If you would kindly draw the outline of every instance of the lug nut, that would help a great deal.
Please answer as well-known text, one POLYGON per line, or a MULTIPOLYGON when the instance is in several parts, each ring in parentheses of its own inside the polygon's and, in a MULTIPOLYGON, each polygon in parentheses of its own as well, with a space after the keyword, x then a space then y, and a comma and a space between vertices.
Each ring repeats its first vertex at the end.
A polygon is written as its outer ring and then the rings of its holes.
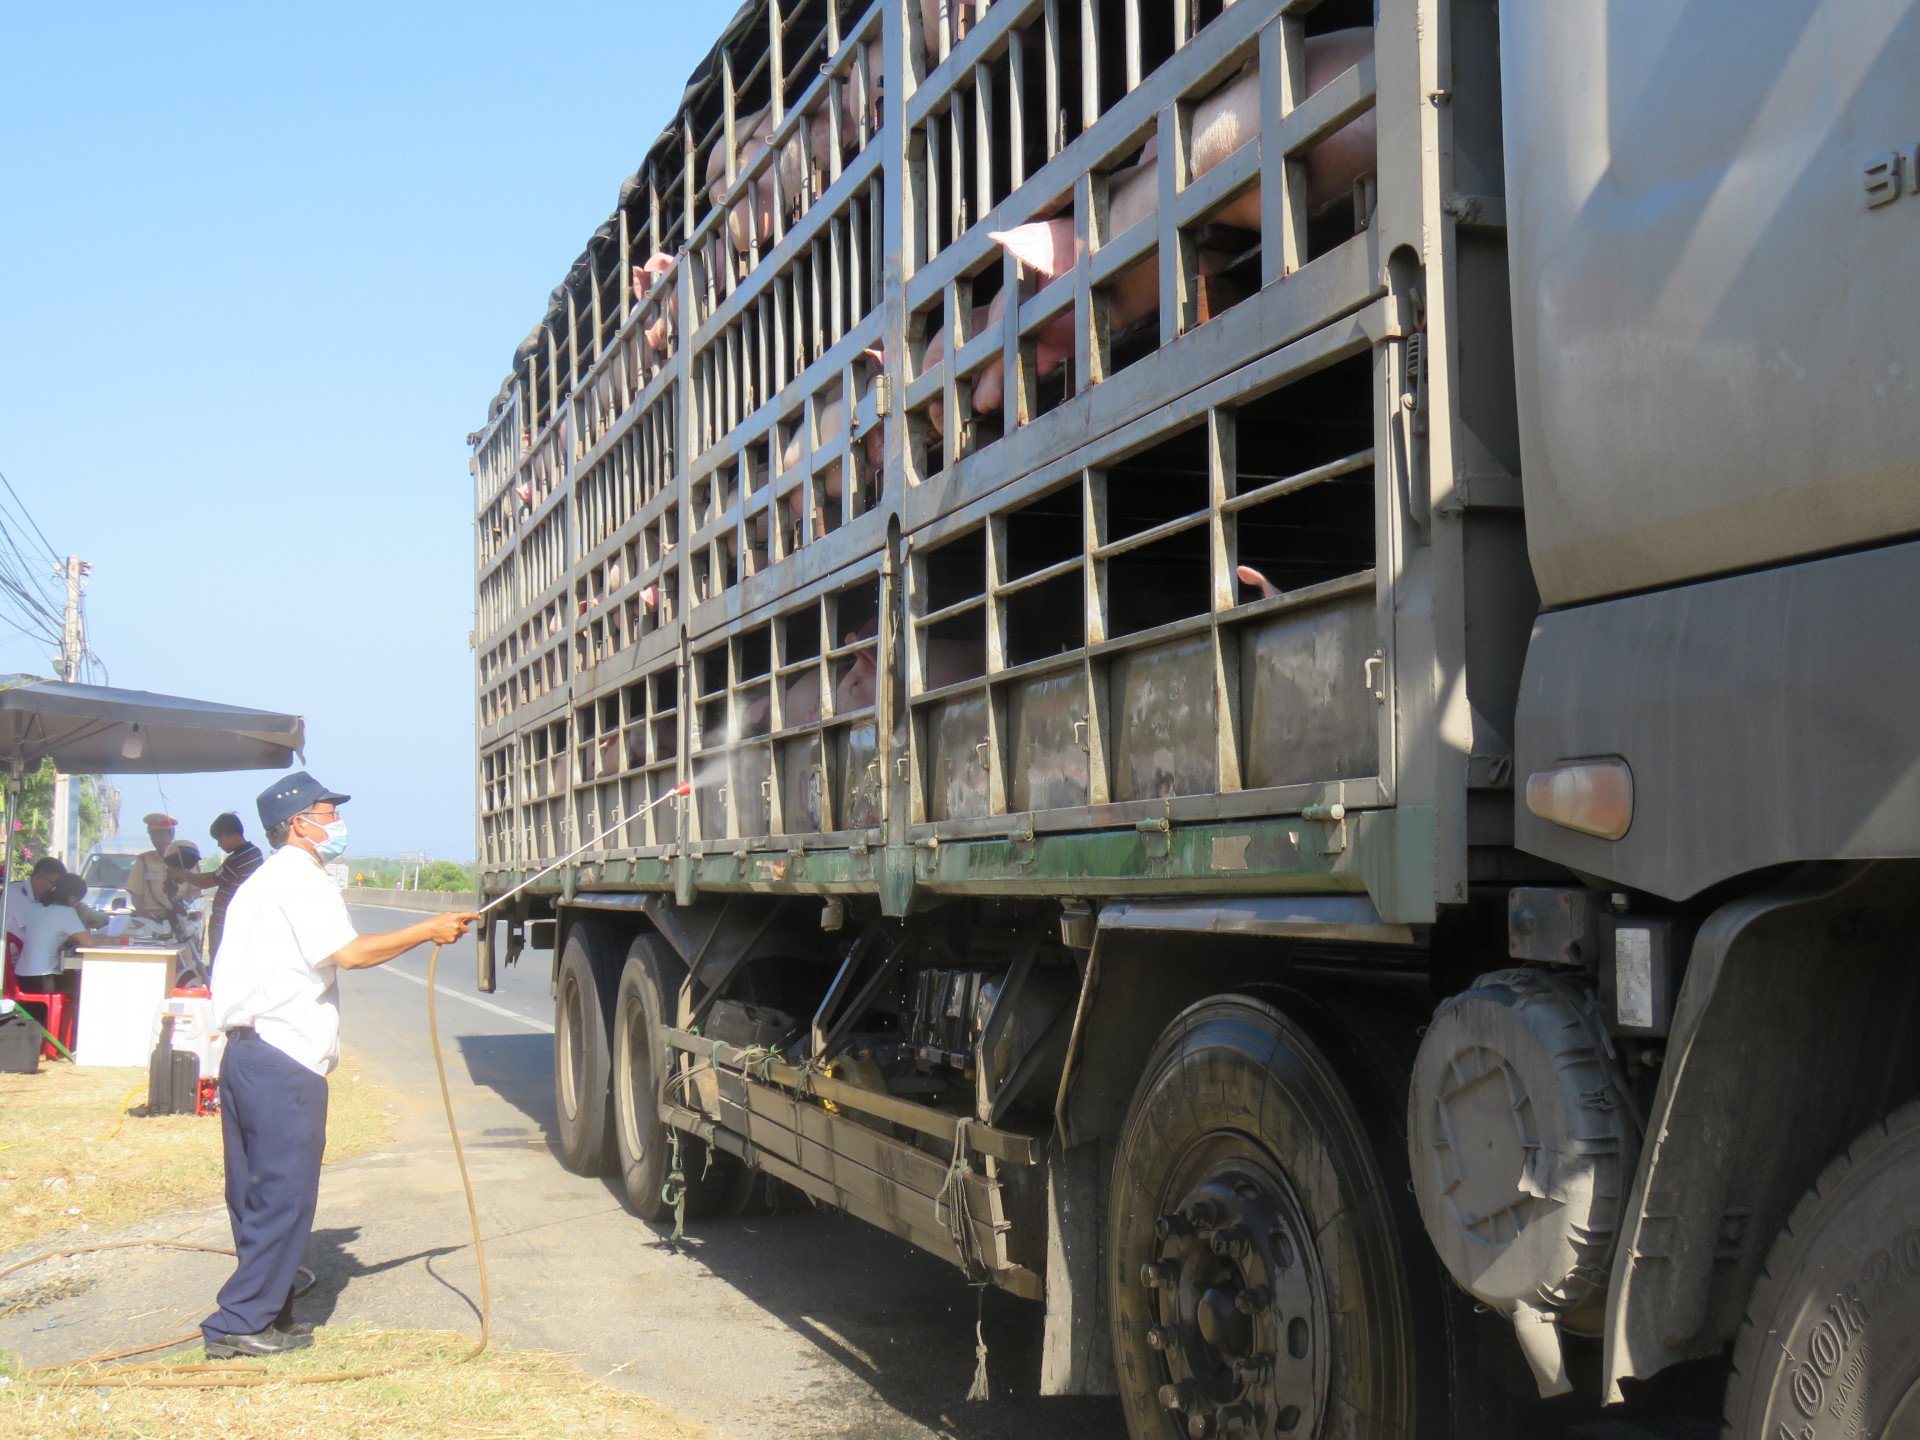
POLYGON ((1190 1408, 1197 1393, 1197 1387, 1191 1379, 1161 1385, 1158 1394, 1158 1399, 1163 1408, 1172 1411, 1184 1411, 1190 1408))
POLYGON ((1176 1212, 1159 1216, 1155 1222, 1155 1231, 1158 1238, 1163 1241, 1190 1237, 1193 1233, 1193 1226, 1184 1215, 1176 1212))
POLYGON ((1214 1415, 1209 1413, 1189 1412, 1187 1424, 1187 1429, 1190 1440, 1208 1440, 1218 1434, 1214 1415))
POLYGON ((1220 1208, 1218 1202, 1210 1197, 1202 1196, 1189 1203, 1184 1213, 1187 1220, 1192 1226, 1202 1229, 1211 1229, 1220 1223, 1220 1208))
POLYGON ((1166 1259, 1143 1262, 1140 1274, 1142 1284, 1151 1288, 1176 1285, 1179 1278, 1180 1268, 1177 1262, 1166 1259))
POLYGON ((1175 1349, 1179 1342, 1178 1329, 1174 1325, 1150 1326, 1145 1333, 1145 1339, 1150 1347, 1162 1351, 1175 1349))
POLYGON ((1240 1289, 1234 1297, 1235 1308, 1240 1314, 1250 1316, 1264 1312, 1271 1307, 1272 1299, 1270 1290, 1264 1284, 1240 1289))
POLYGON ((1258 1385, 1267 1382, 1273 1371, 1273 1356, 1263 1352, 1234 1361, 1232 1367, 1232 1376, 1235 1384, 1242 1387, 1258 1385))
POLYGON ((1218 1257, 1242 1260, 1252 1252, 1252 1237, 1244 1226, 1233 1225, 1216 1231, 1210 1237, 1211 1248, 1218 1257))

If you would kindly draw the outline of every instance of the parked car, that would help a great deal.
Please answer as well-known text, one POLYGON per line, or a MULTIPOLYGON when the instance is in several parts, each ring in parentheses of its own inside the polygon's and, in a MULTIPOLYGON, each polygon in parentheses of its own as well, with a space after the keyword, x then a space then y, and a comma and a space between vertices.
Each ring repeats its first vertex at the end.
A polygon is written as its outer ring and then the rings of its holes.
POLYGON ((145 836, 112 836, 102 838, 88 855, 80 871, 87 884, 86 904, 110 913, 131 910, 132 904, 126 885, 136 856, 152 847, 145 836))

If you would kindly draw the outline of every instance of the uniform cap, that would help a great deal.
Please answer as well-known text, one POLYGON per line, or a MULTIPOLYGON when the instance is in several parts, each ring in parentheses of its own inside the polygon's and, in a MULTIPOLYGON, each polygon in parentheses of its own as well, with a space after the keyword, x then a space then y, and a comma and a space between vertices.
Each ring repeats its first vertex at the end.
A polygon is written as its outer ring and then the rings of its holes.
POLYGON ((143 816, 143 824, 148 828, 154 828, 177 827, 178 823, 176 817, 160 812, 153 812, 143 816))
POLYGON ((257 797, 257 810, 262 826, 269 830, 320 803, 340 804, 349 801, 350 795, 331 791, 304 770, 289 774, 271 785, 257 797))

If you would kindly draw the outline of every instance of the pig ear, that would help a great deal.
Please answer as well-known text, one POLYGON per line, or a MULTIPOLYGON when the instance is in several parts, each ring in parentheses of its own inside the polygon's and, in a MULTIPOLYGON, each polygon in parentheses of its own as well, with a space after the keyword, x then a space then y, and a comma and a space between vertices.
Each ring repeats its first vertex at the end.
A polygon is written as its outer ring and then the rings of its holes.
POLYGON ((1006 231, 990 232, 988 238, 1002 245, 1023 264, 1050 279, 1063 274, 1073 264, 1071 222, 1050 221, 1020 225, 1006 231))
POLYGON ((1252 567, 1243 565, 1236 568, 1236 576, 1242 583, 1257 587, 1261 591, 1263 598, 1269 598, 1280 593, 1278 587, 1272 584, 1263 573, 1252 567))
POLYGON ((885 354, 884 349, 876 347, 866 349, 862 353, 875 364, 884 366, 885 360, 885 354))

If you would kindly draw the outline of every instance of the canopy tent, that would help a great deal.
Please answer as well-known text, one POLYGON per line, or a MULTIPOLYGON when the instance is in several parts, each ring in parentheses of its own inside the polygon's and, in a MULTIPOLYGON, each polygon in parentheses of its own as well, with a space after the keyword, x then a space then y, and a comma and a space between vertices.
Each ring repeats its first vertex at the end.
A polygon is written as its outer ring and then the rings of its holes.
MULTIPOLYGON (((145 692, 66 682, 17 673, 0 679, 0 765, 7 769, 7 816, 14 816, 21 776, 50 757, 58 771, 71 774, 178 773, 254 769, 286 769, 304 748, 304 722, 301 717, 145 692)), ((0 888, 0 943, 4 943, 10 885, 0 888)), ((11 825, 0 859, 12 865, 11 825)))
POLYGON ((170 773, 289 768, 295 753, 304 751, 304 723, 301 717, 158 694, 75 683, 18 674, 0 678, 0 765, 17 771, 35 768, 48 757, 62 773, 95 774, 170 773))

